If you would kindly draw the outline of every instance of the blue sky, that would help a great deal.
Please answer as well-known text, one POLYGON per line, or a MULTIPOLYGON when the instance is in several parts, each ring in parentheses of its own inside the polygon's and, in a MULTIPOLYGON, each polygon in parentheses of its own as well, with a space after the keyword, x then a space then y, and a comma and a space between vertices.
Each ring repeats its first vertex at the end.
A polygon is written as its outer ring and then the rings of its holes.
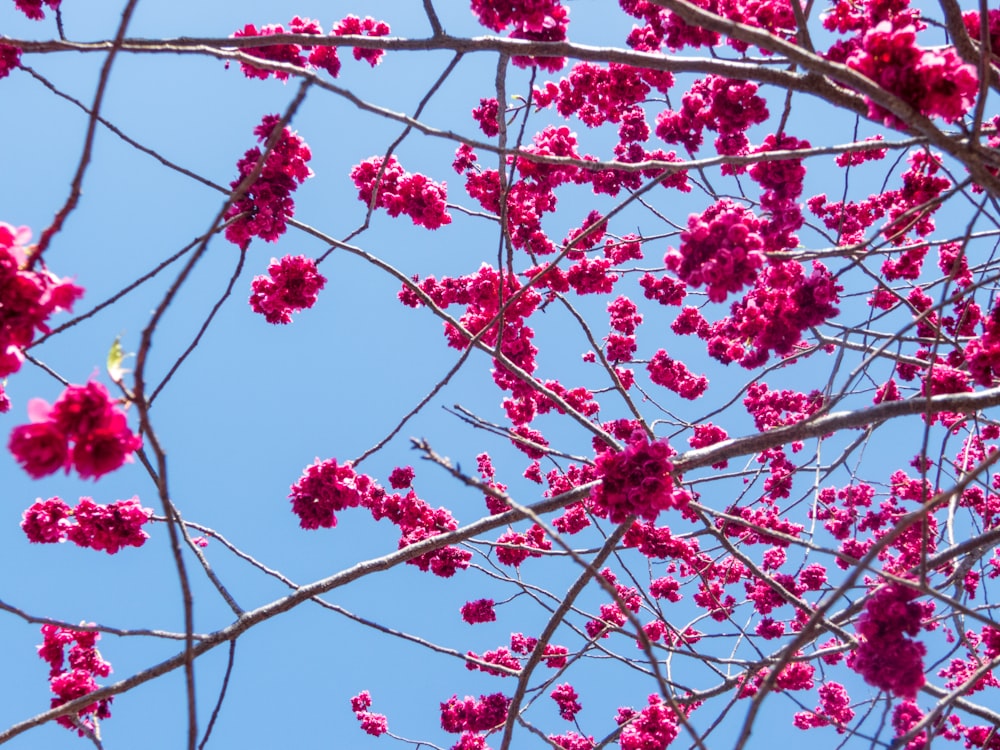
MULTIPOLYGON (((395 530, 360 511, 342 513, 337 529, 302 532, 287 503, 288 487, 315 457, 355 458, 381 439, 458 359, 432 315, 397 303, 398 283, 354 256, 336 251, 320 268, 329 281, 316 306, 285 327, 270 327, 246 305, 250 280, 281 254, 321 255, 327 247, 314 238, 292 231, 274 245, 254 241, 235 292, 152 409, 155 430, 168 452, 171 494, 186 519, 217 530, 262 563, 303 584, 396 548, 395 530)), ((348 697, 368 688, 395 733, 451 745, 438 726, 438 703, 452 696, 512 690, 510 682, 465 671, 462 661, 389 637, 308 604, 251 631, 239 640, 233 680, 214 734, 216 747, 385 747, 391 740, 364 736, 348 708, 348 697)), ((37 497, 88 495, 103 503, 136 495, 159 514, 154 488, 138 463, 91 484, 63 475, 33 482, 0 450, 0 546, 3 550, 0 600, 33 614, 131 628, 182 629, 180 595, 163 525, 153 525, 148 545, 112 556, 76 548, 29 545, 18 527, 22 511, 37 497)), ((167 169, 100 128, 80 205, 45 256, 49 267, 87 289, 75 312, 89 310, 204 232, 222 205, 221 194, 167 169)), ((122 53, 114 66, 102 114, 132 138, 218 183, 228 185, 262 115, 283 111, 297 90, 296 82, 246 80, 237 67, 207 56, 122 53)), ((0 221, 32 227, 37 237, 64 200, 80 152, 86 117, 19 70, 1 82, 0 221)), ((460 621, 459 608, 466 600, 489 596, 500 601, 517 592, 474 570, 445 582, 407 565, 334 591, 328 600, 375 621, 462 651, 496 649, 517 629, 531 635, 545 623, 545 612, 522 595, 498 609, 499 622, 471 627, 460 621)), ((419 494, 469 523, 483 514, 482 498, 424 462, 408 446, 409 436, 427 437, 436 450, 471 471, 479 452, 493 452, 500 477, 529 502, 538 496, 519 476, 525 461, 502 440, 469 428, 441 408, 461 403, 489 420, 502 416, 486 357, 475 354, 447 389, 362 469, 384 483, 393 466, 414 464, 419 494)), ((347 236, 365 217, 347 173, 359 160, 383 152, 401 126, 360 112, 343 98, 313 89, 292 124, 312 149, 314 176, 296 192, 296 218, 335 237, 347 236)), ((349 12, 385 19, 401 37, 430 33, 419 2, 171 2, 144 0, 129 30, 129 37, 226 36, 246 24, 287 23, 291 15, 317 18, 326 29, 349 12)), ((407 274, 465 274, 496 257, 496 228, 454 211, 454 224, 432 233, 379 213, 357 243, 407 274)), ((169 269, 121 301, 31 352, 71 382, 102 379, 106 352, 116 336, 133 352, 149 315, 173 278, 169 269)), ((178 671, 117 698, 103 732, 107 747, 178 748, 187 732, 182 674, 178 671)), ((151 353, 150 378, 158 382, 191 340, 228 283, 240 251, 217 238, 165 316, 151 353)), ((393 111, 410 112, 450 60, 446 53, 389 55, 375 70, 343 53, 340 84, 393 111)), ((0 728, 43 711, 49 698, 44 664, 35 656, 39 626, 4 615, 0 627, 10 689, 0 704, 0 728)), ((584 732, 603 736, 618 705, 642 705, 653 685, 604 660, 592 659, 578 668, 584 732)), ((469 111, 492 92, 495 55, 469 55, 426 108, 426 122, 475 137, 469 111)), ((589 345, 555 304, 536 323, 542 376, 582 380, 593 374, 579 362, 589 345)), ((89 104, 103 56, 67 52, 23 57, 60 90, 89 104)), ((286 589, 212 542, 205 554, 242 606, 250 609, 282 596, 286 589)), ((396 152, 404 167, 450 183, 452 200, 461 201, 460 179, 450 168, 454 143, 412 136, 396 152)), ((119 680, 175 653, 178 645, 149 638, 105 636, 100 645, 119 680)), ((631 22, 617 12, 605 16, 596 0, 570 2, 574 42, 620 44, 631 22)), ((118 21, 117 6, 64 0, 66 36, 75 40, 109 39, 118 21)), ((0 418, 0 434, 23 421, 28 398, 56 399, 62 386, 28 363, 6 386, 15 408, 0 418)), ((671 338, 672 352, 711 373, 719 401, 740 392, 750 374, 713 366, 698 344, 671 338)), ((232 615, 189 557, 199 632, 224 627, 232 615)), ((216 698, 226 655, 222 647, 197 662, 199 724, 203 730, 216 698)), ((0 33, 17 38, 52 38, 55 20, 30 23, 6 0, 0 0, 0 33)), ((614 205, 570 188, 550 228, 560 238, 592 208, 614 205)), ((577 571, 552 559, 527 561, 522 571, 558 596, 577 571)), ((12 740, 11 748, 77 748, 84 741, 51 724, 12 740)), ((705 206, 705 197, 660 191, 653 200, 677 224, 705 206)), ((437 3, 446 27, 452 34, 482 33, 464 3, 437 3)), ((551 419, 541 422, 569 453, 589 454, 589 434, 551 419)), ((807 364, 767 382, 803 390, 824 385, 826 370, 807 364)), ((756 746, 793 735, 786 704, 773 722, 768 703, 756 746)), ((851 140, 852 118, 827 112, 834 144, 851 140)), ((874 464, 906 461, 914 448, 880 444, 874 464)), ((547 731, 566 731, 547 697, 535 710, 547 731)), ((668 404, 686 420, 700 419, 714 404, 668 404)), ((581 132, 581 150, 599 153, 607 135, 581 132)), ((668 230, 635 211, 618 228, 624 234, 643 220, 655 232, 668 230)), ((605 326, 604 299, 581 301, 581 308, 605 326)), ((736 414, 725 424, 731 435, 751 429, 750 418, 736 414)), ((642 310, 665 333, 673 311, 642 310)), ((527 73, 514 72, 507 93, 527 92, 527 73)), ((816 118, 808 109, 791 121, 810 134, 816 118)), ((827 166, 810 174, 815 193, 834 172, 827 166)), ((668 243, 660 242, 645 259, 655 268, 668 243)), ((592 593, 580 602, 592 611, 605 600, 592 593)), ((543 745, 525 734, 523 748, 543 745)), ((732 734, 711 735, 721 747, 732 734)))

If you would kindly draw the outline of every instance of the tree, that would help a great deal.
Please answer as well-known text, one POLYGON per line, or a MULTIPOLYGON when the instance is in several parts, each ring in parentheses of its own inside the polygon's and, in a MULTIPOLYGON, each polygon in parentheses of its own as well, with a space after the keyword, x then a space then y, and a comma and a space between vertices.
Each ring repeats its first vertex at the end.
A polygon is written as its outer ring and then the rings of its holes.
POLYGON ((945 741, 998 749, 996 597, 1000 378, 998 117, 987 99, 998 91, 1000 11, 877 0, 835 3, 546 0, 339 7, 331 25, 327 3, 304 3, 290 22, 277 4, 172 5, 168 13, 129 0, 119 15, 59 0, 16 0, 1 11, 0 81, 7 104, 4 214, 0 230, 0 404, 5 423, 3 631, 14 683, 0 741, 112 746, 311 745, 530 748, 756 747, 780 734, 832 744, 920 748, 945 741))

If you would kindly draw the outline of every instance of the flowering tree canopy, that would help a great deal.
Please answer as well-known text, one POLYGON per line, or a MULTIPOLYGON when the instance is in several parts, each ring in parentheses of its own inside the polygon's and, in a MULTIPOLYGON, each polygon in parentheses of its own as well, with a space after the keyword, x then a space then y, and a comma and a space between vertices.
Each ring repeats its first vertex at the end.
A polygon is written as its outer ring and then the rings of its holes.
POLYGON ((595 749, 750 748, 781 738, 843 746, 1000 748, 1000 587, 1000 258, 1000 9, 900 0, 536 0, 290 5, 222 3, 159 15, 136 0, 111 13, 69 0, 0 0, 0 78, 7 143, 31 142, 0 160, 7 192, 0 217, 0 416, 6 436, 0 533, 9 569, 0 625, 18 689, 0 729, 0 741, 110 747, 300 746, 595 749))

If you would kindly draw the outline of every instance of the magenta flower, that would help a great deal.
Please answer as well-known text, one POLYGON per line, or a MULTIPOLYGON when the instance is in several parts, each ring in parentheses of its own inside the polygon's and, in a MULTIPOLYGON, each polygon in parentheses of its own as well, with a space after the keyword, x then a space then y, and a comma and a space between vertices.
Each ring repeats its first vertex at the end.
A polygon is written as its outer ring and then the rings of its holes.
POLYGON ((294 256, 286 255, 280 260, 272 258, 268 271, 268 276, 259 275, 253 279, 250 300, 251 309, 255 312, 264 315, 267 322, 274 324, 289 324, 293 313, 305 309, 311 308, 318 298, 319 291, 323 289, 327 280, 318 272, 314 261, 304 256, 294 256))

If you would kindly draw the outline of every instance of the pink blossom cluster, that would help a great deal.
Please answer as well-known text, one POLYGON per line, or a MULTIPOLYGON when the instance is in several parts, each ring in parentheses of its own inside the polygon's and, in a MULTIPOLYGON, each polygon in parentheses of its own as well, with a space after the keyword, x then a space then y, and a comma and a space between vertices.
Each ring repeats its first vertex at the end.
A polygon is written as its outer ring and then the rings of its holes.
POLYGON ((815 390, 805 393, 786 389, 780 390, 770 390, 766 383, 758 381, 751 384, 743 401, 748 413, 753 417, 756 428, 760 433, 776 427, 790 425, 805 420, 821 408, 824 403, 822 392, 815 390))
POLYGON ((620 131, 621 141, 646 141, 650 133, 641 106, 653 89, 665 94, 675 82, 670 71, 655 71, 612 62, 606 67, 583 61, 574 65, 567 77, 562 78, 559 83, 547 82, 543 88, 534 88, 531 102, 540 109, 555 104, 557 111, 564 117, 577 116, 589 127, 598 127, 606 122, 621 123, 627 134, 620 131))
POLYGON ((0 43, 0 79, 7 77, 13 69, 17 68, 20 64, 21 48, 12 45, 0 43))
POLYGON ((395 157, 391 155, 386 161, 382 157, 374 156, 363 161, 352 169, 350 177, 358 189, 358 197, 364 204, 378 208, 385 208, 391 217, 406 215, 418 226, 434 229, 451 223, 451 217, 447 210, 447 183, 437 183, 422 174, 406 172, 395 157))
MULTIPOLYGON (((451 347, 462 350, 468 347, 470 335, 478 335, 481 342, 489 346, 499 346, 501 352, 511 363, 530 375, 535 371, 537 349, 532 342, 534 330, 523 322, 542 303, 542 296, 532 287, 524 288, 516 277, 483 264, 477 272, 459 277, 443 277, 439 280, 432 276, 414 279, 415 285, 438 306, 444 308, 454 304, 464 305, 466 310, 458 319, 464 331, 449 323, 445 323, 445 335, 451 347), (501 304, 506 307, 500 317, 501 304)), ((542 385, 560 398, 570 407, 585 416, 593 416, 600 409, 592 391, 585 388, 567 388, 555 380, 538 383, 526 382, 513 373, 498 359, 494 359, 493 378, 498 387, 511 393, 511 397, 504 399, 503 406, 513 425, 511 432, 512 442, 533 459, 541 458, 548 443, 542 434, 528 426, 537 415, 565 409, 537 387, 542 385)), ((406 285, 397 295, 406 306, 417 307, 424 304, 424 298, 406 285)))
MULTIPOLYGON (((224 213, 229 223, 225 231, 225 237, 245 251, 252 237, 256 236, 270 242, 276 241, 286 231, 288 219, 294 215, 294 202, 290 195, 313 174, 307 163, 311 158, 311 150, 294 131, 284 127, 256 177, 241 196, 224 213)), ((234 190, 257 169, 262 153, 258 146, 248 149, 236 165, 240 175, 229 184, 234 190)), ((266 115, 253 131, 261 143, 267 142, 280 122, 279 115, 266 115)))
MULTIPOLYGON (((772 530, 786 537, 798 538, 803 530, 803 526, 782 517, 777 507, 766 498, 759 507, 731 506, 726 511, 729 515, 743 519, 748 525, 726 519, 719 519, 718 526, 727 536, 738 537, 745 545, 760 544, 769 544, 779 547, 787 547, 790 543, 785 539, 768 534, 766 530, 772 530)), ((797 595, 801 592, 793 582, 785 587, 797 595)), ((775 574, 776 577, 785 574, 775 574)))
POLYGON ((21 527, 31 543, 59 543, 68 540, 81 547, 104 551, 110 554, 115 554, 126 546, 141 547, 149 536, 142 528, 150 519, 152 513, 151 509, 142 507, 137 497, 104 505, 98 504, 88 497, 81 497, 76 507, 71 509, 60 497, 53 497, 46 500, 38 500, 24 512, 21 527))
POLYGON ((14 0, 16 7, 30 19, 35 20, 42 20, 45 16, 44 14, 43 3, 53 10, 58 10, 62 0, 14 0))
POLYGON ((388 731, 386 715, 375 713, 369 711, 372 701, 369 691, 366 690, 351 698, 351 707, 363 730, 368 734, 376 737, 380 736, 388 731))
POLYGON ((510 530, 503 533, 497 540, 496 552, 498 563, 518 567, 529 557, 541 557, 540 551, 546 551, 551 549, 551 542, 545 538, 545 531, 537 524, 533 524, 527 531, 523 533, 510 530))
POLYGON ((742 155, 748 153, 749 142, 745 133, 750 126, 764 122, 769 116, 765 100, 756 94, 758 86, 752 82, 735 80, 719 76, 711 75, 694 82, 689 90, 681 99, 681 110, 677 111, 666 109, 657 114, 655 131, 657 136, 668 143, 682 144, 691 153, 696 152, 702 143, 704 130, 709 129, 719 134, 715 141, 715 145, 720 155, 742 155))
POLYGON ((688 400, 695 400, 703 395, 708 386, 708 379, 704 376, 697 376, 691 373, 683 362, 674 359, 668 356, 665 350, 660 349, 653 355, 647 366, 651 381, 667 388, 688 400))
MULTIPOLYGON (((865 33, 858 48, 846 59, 846 64, 874 81, 885 90, 898 97, 922 114, 931 117, 940 117, 948 122, 955 122, 965 115, 971 106, 978 89, 975 67, 964 63, 953 48, 925 49, 916 44, 917 27, 899 19, 879 23, 865 33)), ((869 98, 869 116, 883 121, 886 125, 903 129, 908 128, 905 121, 869 98)))
POLYGON ((820 685, 819 692, 820 702, 813 711, 795 713, 793 720, 794 726, 801 729, 806 729, 831 725, 836 726, 837 733, 842 734, 847 731, 847 726, 856 713, 850 707, 850 697, 842 684, 830 681, 820 685))
MULTIPOLYGON (((338 76, 341 66, 336 47, 319 45, 271 44, 266 46, 241 48, 244 54, 273 62, 284 63, 307 69, 324 70, 334 77, 338 76)), ((233 38, 274 36, 285 33, 323 35, 322 26, 316 21, 295 16, 290 22, 287 30, 280 24, 266 25, 259 28, 249 23, 233 34, 233 38)), ((377 37, 389 35, 390 29, 387 24, 369 17, 361 19, 351 14, 335 24, 329 36, 351 35, 377 37)), ((241 61, 241 70, 247 78, 266 79, 272 75, 283 82, 289 78, 289 72, 282 70, 269 70, 241 61)), ((384 50, 356 48, 352 49, 355 60, 365 60, 373 67, 379 63, 384 50)))
POLYGON ((968 364, 969 373, 973 380, 980 385, 988 387, 993 384, 995 378, 1000 376, 1000 306, 995 306, 991 314, 982 320, 982 334, 973 338, 966 346, 964 354, 968 364))
POLYGON ((893 583, 880 588, 868 599, 865 609, 857 624, 859 645, 848 658, 848 665, 862 676, 868 684, 906 699, 913 699, 925 681, 923 661, 927 649, 922 642, 913 639, 921 629, 923 608, 913 601, 919 593, 901 584, 893 583))
MULTIPOLYGON (((61 279, 48 271, 32 271, 27 268, 31 247, 27 245, 32 233, 27 227, 15 227, 0 221, 0 380, 18 371, 23 359, 23 350, 31 345, 37 332, 48 333, 47 319, 58 310, 69 311, 76 300, 82 296, 84 290, 65 279, 61 279)), ((5 400, 2 384, 0 386, 0 400, 5 400)))
MULTIPOLYGON (((799 244, 798 237, 794 234, 804 223, 801 206, 798 200, 803 190, 803 182, 806 172, 801 159, 788 158, 756 162, 747 171, 763 190, 760 200, 761 207, 767 214, 767 218, 761 222, 760 231, 767 252, 795 249, 799 244)), ((792 151, 810 148, 810 142, 786 135, 769 134, 760 147, 753 149, 754 154, 780 150, 792 151)))
POLYGON ((469 624, 474 624, 496 621, 496 614, 494 609, 495 603, 493 599, 480 599, 467 602, 462 606, 461 611, 462 619, 469 624))
MULTIPOLYGON (((359 506, 367 509, 375 520, 386 518, 400 529, 399 549, 457 528, 457 522, 445 508, 434 509, 411 490, 404 495, 400 493, 388 493, 369 476, 355 472, 350 462, 339 464, 336 459, 317 460, 304 470, 302 477, 291 486, 289 495, 293 512, 300 518, 300 526, 306 529, 331 528, 337 525, 336 512, 359 506)), ((447 546, 420 555, 407 561, 422 570, 447 578, 468 567, 472 552, 447 546)))
MULTIPOLYGON (((96 678, 109 676, 112 666, 103 658, 95 646, 101 635, 95 631, 78 631, 47 624, 42 626, 43 643, 38 648, 38 656, 50 666, 49 679, 50 687, 55 696, 51 700, 51 707, 55 708, 97 690, 96 678), (70 647, 67 655, 66 647, 70 647)), ((75 729, 80 736, 95 732, 97 720, 111 717, 110 706, 113 698, 104 698, 79 710, 75 715, 58 717, 57 722, 68 729, 75 729)))
POLYGON ((575 732, 571 731, 560 735, 549 735, 547 739, 557 747, 563 750, 592 750, 597 747, 593 737, 585 737, 575 732))
POLYGON ((34 478, 40 478, 62 469, 75 468, 81 478, 97 478, 121 467, 142 444, 141 438, 130 431, 124 414, 102 384, 90 380, 86 385, 72 385, 67 387, 57 401, 51 406, 41 399, 33 399, 29 402, 28 411, 31 422, 14 428, 9 439, 8 448, 25 471, 34 478))
MULTIPOLYGON (((544 42, 565 41, 569 20, 569 11, 557 0, 472 0, 471 9, 481 24, 496 32, 500 32, 513 25, 510 38, 544 42)), ((538 66, 549 71, 557 71, 565 65, 565 57, 543 57, 513 56, 512 61, 516 66, 525 67, 538 66)))
MULTIPOLYGON (((717 32, 687 23, 678 15, 646 0, 619 0, 619 4, 625 12, 645 22, 643 26, 634 26, 627 39, 628 45, 640 51, 657 52, 664 46, 672 50, 678 50, 684 47, 717 46, 721 40, 717 32)), ((781 38, 793 40, 797 26, 794 13, 789 0, 723 0, 719 2, 709 2, 702 0, 696 4, 702 8, 721 15, 731 21, 764 29, 781 38)), ((730 36, 725 43, 739 52, 745 52, 750 45, 730 36)))
MULTIPOLYGON (((986 22, 991 54, 995 57, 1000 56, 1000 9, 988 9, 986 22)), ((963 23, 968 34, 973 39, 983 43, 981 17, 978 11, 967 11, 962 14, 963 23)))
MULTIPOLYGON (((509 647, 502 646, 479 655, 471 651, 467 652, 466 668, 471 671, 481 671, 494 676, 506 677, 521 670, 521 659, 530 656, 538 646, 538 639, 526 636, 522 633, 511 633, 509 647)), ((545 645, 542 654, 542 663, 549 669, 561 669, 567 665, 568 649, 564 646, 549 643, 545 645)))
POLYGON ((606 451, 599 453, 595 461, 596 475, 602 481, 593 489, 590 500, 594 513, 614 523, 620 523, 634 515, 654 522, 661 511, 674 508, 681 509, 687 505, 688 496, 674 487, 669 458, 674 452, 665 440, 649 441, 643 432, 636 432, 621 451, 606 451))
POLYGON ((764 262, 764 242, 760 233, 761 223, 752 212, 729 199, 719 200, 700 215, 690 214, 686 230, 680 234, 680 250, 670 250, 664 258, 665 266, 691 287, 705 286, 710 302, 723 302, 730 293, 737 292, 753 281, 764 262))
POLYGON ((506 720, 510 699, 501 693, 496 693, 489 695, 481 695, 479 701, 467 695, 463 700, 459 700, 456 695, 440 705, 441 715, 441 727, 448 732, 458 734, 464 732, 485 732, 502 725, 506 720))
POLYGON ((661 696, 653 694, 648 697, 648 705, 637 712, 631 709, 619 709, 617 720, 622 727, 619 739, 622 750, 648 750, 652 748, 665 748, 678 736, 678 718, 673 708, 664 702, 661 696))
POLYGON ((292 313, 312 307, 326 283, 326 278, 318 272, 315 261, 304 256, 293 256, 287 255, 279 260, 273 257, 268 268, 268 276, 258 275, 252 281, 252 293, 249 300, 251 308, 254 312, 264 315, 269 324, 287 324, 291 322, 292 313))
MULTIPOLYGON (((692 434, 688 439, 689 445, 693 448, 704 448, 721 442, 728 439, 728 433, 722 428, 710 422, 703 424, 695 425, 692 434)), ((722 469, 728 467, 728 461, 722 461, 711 466, 717 469, 722 469)))
POLYGON ((782 357, 789 355, 799 345, 803 332, 837 314, 840 286, 821 262, 813 261, 811 274, 807 276, 802 265, 796 261, 781 261, 767 266, 758 274, 753 286, 740 301, 733 303, 729 316, 698 331, 698 336, 706 340, 708 354, 726 364, 736 361, 749 370, 768 361, 770 351, 782 357))
MULTIPOLYGON (((856 166, 867 161, 875 161, 884 159, 887 153, 887 149, 872 149, 867 149, 850 151, 839 154, 835 159, 836 164, 841 167, 856 166)), ((885 140, 881 133, 864 139, 867 142, 879 142, 885 140)))
POLYGON ((609 361, 615 362, 631 360, 636 350, 635 334, 643 318, 634 302, 623 294, 607 306, 610 319, 610 326, 616 333, 610 334, 607 338, 607 356, 609 361))
POLYGON ((574 721, 577 713, 583 708, 578 701, 579 696, 571 684, 567 683, 563 683, 558 685, 551 691, 550 696, 556 702, 561 717, 568 721, 574 721))
POLYGON ((939 155, 921 150, 912 152, 907 159, 911 167, 902 174, 902 186, 895 190, 887 190, 859 202, 827 202, 825 193, 808 198, 807 204, 811 211, 822 220, 828 228, 837 232, 839 245, 865 242, 865 232, 886 215, 889 219, 879 232, 896 246, 907 244, 912 236, 923 237, 934 231, 933 215, 940 206, 935 199, 951 187, 951 181, 938 173, 943 165, 939 155))

